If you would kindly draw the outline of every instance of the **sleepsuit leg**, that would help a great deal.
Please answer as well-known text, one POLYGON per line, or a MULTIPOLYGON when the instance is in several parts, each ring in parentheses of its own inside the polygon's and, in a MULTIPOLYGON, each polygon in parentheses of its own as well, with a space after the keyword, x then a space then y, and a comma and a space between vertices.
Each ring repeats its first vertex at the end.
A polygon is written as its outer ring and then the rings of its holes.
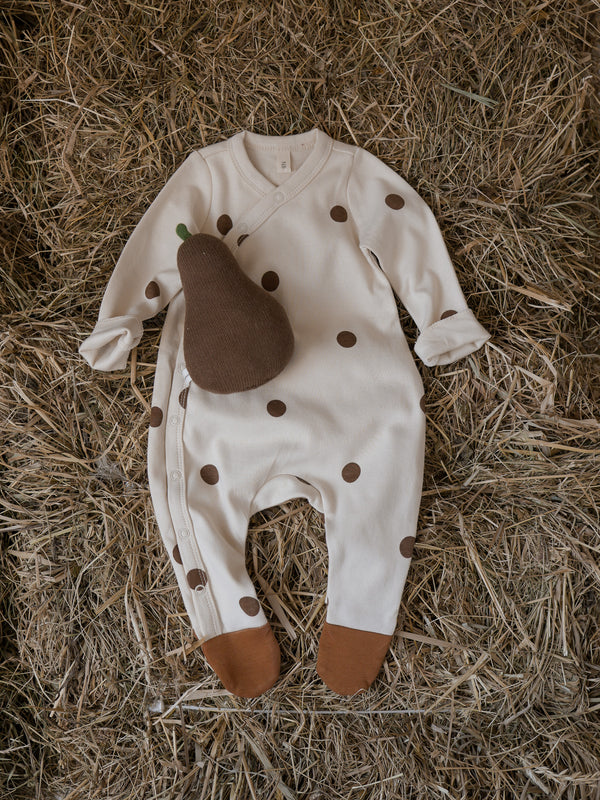
POLYGON ((206 598, 210 597, 213 614, 210 621, 205 610, 192 621, 202 644, 202 650, 207 660, 228 690, 241 697, 254 697, 268 690, 278 679, 280 672, 280 650, 270 625, 257 598, 254 584, 247 571, 245 553, 249 519, 247 496, 223 466, 219 469, 213 464, 214 470, 190 469, 187 479, 188 503, 192 534, 188 540, 189 569, 194 570, 196 564, 202 563, 204 585, 201 590, 206 598))
MULTIPOLYGON (((195 410, 187 428, 201 440, 190 435, 191 441, 184 441, 184 432, 190 383, 185 371, 180 349, 169 344, 181 339, 165 328, 155 377, 147 452, 149 485, 157 523, 175 574, 181 595, 193 629, 200 640, 203 652, 227 689, 240 696, 252 697, 265 691, 277 680, 280 667, 279 647, 257 599, 254 587, 245 567, 245 543, 249 519, 248 504, 240 490, 231 479, 219 479, 217 467, 197 461, 205 447, 203 425, 194 424, 195 410)), ((176 325, 181 325, 181 315, 175 313, 166 319, 176 325)), ((183 298, 179 295, 172 303, 181 303, 183 298)), ((225 475, 236 470, 223 469, 225 475)), ((246 495, 251 496, 254 490, 247 489, 246 495)))
POLYGON ((325 527, 328 554, 327 616, 321 635, 316 670, 329 688, 339 694, 350 695, 369 687, 379 672, 395 631, 401 599, 412 555, 422 490, 425 423, 421 410, 416 408, 410 423, 397 427, 387 425, 363 440, 348 439, 339 443, 336 466, 329 461, 327 475, 311 474, 309 479, 320 490, 324 503, 325 527))

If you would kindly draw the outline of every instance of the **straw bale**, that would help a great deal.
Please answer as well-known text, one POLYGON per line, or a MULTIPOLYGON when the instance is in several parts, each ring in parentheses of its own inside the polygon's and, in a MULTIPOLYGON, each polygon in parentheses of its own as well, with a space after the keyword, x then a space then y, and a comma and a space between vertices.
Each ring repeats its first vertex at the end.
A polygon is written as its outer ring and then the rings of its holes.
MULTIPOLYGON (((597 0, 432 0, 184 2, 141 3, 134 0, 0 0, 0 301, 1 633, 0 698, 0 795, 11 800, 282 798, 588 798, 600 799, 600 380, 599 214, 600 6, 597 0), (399 172, 418 190, 436 214, 469 304, 493 337, 483 349, 449 367, 423 368, 428 422, 424 491, 414 555, 392 646, 376 683, 364 694, 345 699, 328 691, 314 671, 327 581, 327 548, 322 516, 300 498, 254 515, 247 538, 247 565, 282 649, 282 679, 267 695, 246 701, 228 694, 208 667, 189 625, 154 518, 147 486, 145 448, 156 353, 165 312, 145 324, 145 336, 123 373, 92 373, 76 347, 93 326, 107 279, 126 240, 147 206, 190 150, 228 137, 243 128, 270 134, 298 133, 317 125, 335 138, 367 148, 399 172)), ((411 345, 418 331, 400 304, 399 316, 411 345)))

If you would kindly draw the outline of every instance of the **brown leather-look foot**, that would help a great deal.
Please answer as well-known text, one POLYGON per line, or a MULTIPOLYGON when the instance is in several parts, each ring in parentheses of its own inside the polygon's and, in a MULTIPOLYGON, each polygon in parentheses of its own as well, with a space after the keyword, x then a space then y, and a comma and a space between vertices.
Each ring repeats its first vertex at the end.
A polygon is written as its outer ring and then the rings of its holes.
POLYGON ((201 648, 208 662, 218 676, 225 688, 237 696, 247 698, 259 696, 273 686, 280 674, 280 649, 269 623, 261 627, 244 629, 219 635, 203 642, 201 648))
POLYGON ((342 695, 351 695, 368 688, 374 681, 382 665, 394 635, 389 635, 332 624, 325 622, 320 639, 316 671, 330 690, 342 695))

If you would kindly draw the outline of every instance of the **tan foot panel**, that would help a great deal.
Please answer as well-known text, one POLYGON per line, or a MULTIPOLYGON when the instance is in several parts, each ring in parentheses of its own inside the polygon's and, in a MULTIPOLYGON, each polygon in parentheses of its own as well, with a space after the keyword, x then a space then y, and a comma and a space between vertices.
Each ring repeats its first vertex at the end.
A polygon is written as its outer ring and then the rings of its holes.
POLYGON ((219 635, 203 642, 201 648, 208 662, 220 679, 225 688, 237 696, 249 698, 258 696, 273 686, 280 674, 280 649, 269 623, 259 628, 249 628, 219 635))
POLYGON ((333 691, 342 695, 352 695, 358 691, 367 689, 376 678, 385 658, 393 636, 332 624, 325 622, 320 639, 316 671, 328 687, 333 691))

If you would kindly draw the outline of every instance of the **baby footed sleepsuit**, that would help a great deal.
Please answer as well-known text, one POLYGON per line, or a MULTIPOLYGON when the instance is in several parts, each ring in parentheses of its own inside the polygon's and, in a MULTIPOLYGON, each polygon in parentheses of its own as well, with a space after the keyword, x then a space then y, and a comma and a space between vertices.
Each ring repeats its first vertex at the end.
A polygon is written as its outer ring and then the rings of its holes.
POLYGON ((142 339, 142 322, 169 305, 159 347, 148 436, 148 478, 156 519, 193 627, 205 657, 226 688, 240 697, 254 697, 272 687, 280 673, 280 650, 244 564, 249 519, 256 511, 302 496, 324 515, 328 560, 326 620, 320 636, 316 671, 330 689, 345 696, 368 688, 377 675, 392 639, 413 549, 422 489, 425 437, 424 386, 401 327, 394 291, 420 329, 414 350, 426 366, 449 364, 481 347, 491 337, 468 307, 432 211, 404 179, 366 149, 336 141, 315 127, 299 135, 267 136, 243 130, 226 140, 192 151, 168 180, 127 241, 106 288, 95 329, 79 347, 89 365, 103 371, 124 370, 129 352, 142 339), (226 342, 245 343, 248 334, 228 318, 227 308, 235 309, 235 283, 222 290, 218 270, 207 277, 201 262, 182 273, 177 253, 182 243, 181 229, 189 235, 208 234, 235 262, 259 294, 275 299, 285 312, 293 337, 293 351, 275 377, 240 391, 210 391, 191 378, 195 349, 182 345, 206 312, 196 309, 194 298, 206 298, 204 308, 215 312, 214 336, 193 339, 209 348, 199 361, 215 370, 231 370, 226 342))

